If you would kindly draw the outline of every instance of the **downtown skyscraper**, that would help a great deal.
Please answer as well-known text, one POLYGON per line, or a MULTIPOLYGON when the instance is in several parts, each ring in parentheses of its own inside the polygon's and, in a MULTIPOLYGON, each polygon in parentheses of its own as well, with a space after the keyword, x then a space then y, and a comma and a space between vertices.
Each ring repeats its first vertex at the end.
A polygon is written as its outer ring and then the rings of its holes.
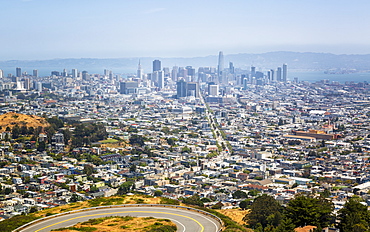
POLYGON ((218 80, 219 83, 223 83, 223 78, 224 80, 223 76, 224 64, 224 58, 223 53, 221 50, 219 53, 218 62, 218 66, 217 70, 218 80))
POLYGON ((282 80, 283 82, 287 82, 287 64, 283 64, 282 75, 282 80))
POLYGON ((161 69, 161 61, 159 60, 154 60, 153 63, 153 72, 158 71, 162 70, 161 69))
POLYGON ((138 79, 143 80, 144 75, 140 60, 139 60, 137 72, 137 78, 140 78, 138 79))

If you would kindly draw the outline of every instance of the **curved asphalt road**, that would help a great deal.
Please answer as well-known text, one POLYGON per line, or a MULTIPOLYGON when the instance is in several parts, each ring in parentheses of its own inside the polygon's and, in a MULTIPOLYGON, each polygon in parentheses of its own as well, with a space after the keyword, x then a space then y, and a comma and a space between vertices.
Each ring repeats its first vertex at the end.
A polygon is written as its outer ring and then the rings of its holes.
POLYGON ((221 226, 217 220, 208 216, 194 211, 178 208, 156 207, 125 207, 103 208, 80 212, 63 215, 45 220, 27 227, 20 232, 45 232, 53 229, 73 226, 74 225, 80 222, 86 221, 92 218, 98 218, 112 216, 123 216, 146 217, 167 218, 174 222, 177 226, 177 231, 182 232, 218 232, 221 226))

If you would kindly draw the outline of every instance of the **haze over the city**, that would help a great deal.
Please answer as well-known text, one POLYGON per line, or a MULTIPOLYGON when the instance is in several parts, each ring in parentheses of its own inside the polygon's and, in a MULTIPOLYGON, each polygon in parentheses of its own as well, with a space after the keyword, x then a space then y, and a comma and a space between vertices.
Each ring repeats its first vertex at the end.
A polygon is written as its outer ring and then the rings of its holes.
POLYGON ((226 54, 239 53, 259 53, 275 51, 320 52, 339 54, 370 54, 370 32, 367 27, 370 17, 368 13, 370 2, 365 0, 350 1, 346 0, 277 1, 271 0, 257 1, 241 0, 183 1, 157 0, 124 1, 114 0, 101 1, 81 0, 77 1, 69 0, 60 1, 32 0, 21 0, 9 1, 1 0, 2 18, 0 44, 1 51, 0 60, 9 60, 95 57, 100 58, 135 57, 186 57, 205 56, 216 53, 221 50, 226 54))

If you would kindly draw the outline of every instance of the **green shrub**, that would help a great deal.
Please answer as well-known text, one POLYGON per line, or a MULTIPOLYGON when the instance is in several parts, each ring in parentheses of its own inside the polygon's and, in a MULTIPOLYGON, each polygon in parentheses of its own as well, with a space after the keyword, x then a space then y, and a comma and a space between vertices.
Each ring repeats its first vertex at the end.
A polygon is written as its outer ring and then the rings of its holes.
POLYGON ((175 205, 180 205, 180 202, 178 200, 167 198, 162 197, 160 201, 160 204, 164 204, 175 205))
POLYGON ((2 232, 10 232, 23 225, 39 218, 41 218, 33 215, 18 215, 20 216, 15 216, 11 218, 4 220, 0 222, 0 227, 2 232))

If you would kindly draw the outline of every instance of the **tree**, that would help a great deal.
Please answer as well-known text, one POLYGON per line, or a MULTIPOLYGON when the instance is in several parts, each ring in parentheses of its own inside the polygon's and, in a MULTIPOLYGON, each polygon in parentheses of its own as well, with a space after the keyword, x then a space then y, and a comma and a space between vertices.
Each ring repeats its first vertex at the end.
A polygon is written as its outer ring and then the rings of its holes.
POLYGON ((37 147, 37 151, 41 151, 39 152, 45 151, 46 147, 46 142, 44 141, 40 141, 42 142, 39 142, 37 147))
POLYGON ((70 140, 72 136, 72 132, 68 129, 66 129, 62 131, 64 138, 64 143, 68 145, 70 140))
POLYGON ((13 193, 13 189, 11 188, 5 188, 4 193, 6 195, 11 194, 9 193, 13 193))
POLYGON ((132 164, 129 169, 130 173, 132 173, 136 172, 137 167, 136 166, 135 164, 132 164))
POLYGON ((28 135, 32 135, 36 132, 35 131, 34 127, 29 127, 27 133, 28 135))
POLYGON ((44 130, 46 133, 48 140, 49 143, 53 142, 52 141, 52 136, 56 133, 55 129, 51 126, 44 128, 44 130))
POLYGON ((28 131, 27 126, 23 125, 24 126, 21 126, 20 130, 20 134, 23 135, 27 135, 28 133, 28 131))
POLYGON ((232 195, 234 199, 247 198, 247 195, 244 191, 238 190, 236 191, 232 194, 232 195))
POLYGON ((89 165, 84 165, 83 173, 87 175, 87 176, 91 176, 94 172, 94 170, 93 166, 89 165))
POLYGON ((52 126, 54 130, 58 130, 60 128, 64 126, 64 122, 56 116, 53 117, 45 119, 47 120, 47 121, 51 126, 51 128, 52 126))
POLYGON ((194 194, 193 196, 186 198, 184 198, 182 199, 183 203, 193 205, 197 205, 203 207, 204 205, 200 198, 198 194, 194 194))
POLYGON ((246 199, 248 200, 244 200, 239 203, 239 207, 243 210, 247 209, 250 205, 251 203, 251 199, 246 199))
POLYGON ((287 218, 283 218, 278 226, 275 230, 274 232, 295 232, 295 226, 292 220, 293 219, 287 218))
POLYGON ((271 222, 273 226, 278 226, 279 222, 278 218, 282 218, 281 217, 282 206, 272 197, 265 194, 263 194, 263 195, 256 198, 251 206, 251 210, 249 214, 248 214, 242 219, 245 221, 254 229, 258 227, 261 225, 263 229, 267 227, 271 222))
POLYGON ((350 200, 346 202, 343 208, 339 210, 338 214, 338 218, 340 222, 338 226, 341 232, 361 232, 370 231, 370 212, 365 205, 361 204, 359 200, 351 198, 350 200))
POLYGON ((321 193, 320 193, 322 197, 326 198, 330 197, 331 193, 329 189, 323 189, 325 190, 321 193))
POLYGON ((259 192, 258 190, 252 189, 254 190, 251 190, 247 193, 251 196, 257 196, 259 192))
POLYGON ((172 138, 167 138, 167 141, 168 145, 172 146, 175 145, 175 144, 177 140, 178 139, 174 138, 170 137, 172 138))
POLYGON ((34 206, 30 208, 29 213, 34 213, 38 211, 37 207, 35 206, 34 206))
POLYGON ((9 134, 7 133, 6 132, 4 140, 7 142, 10 141, 9 134))
POLYGON ((157 190, 154 192, 154 196, 162 196, 163 194, 164 193, 160 190, 157 190))
POLYGON ((128 181, 124 182, 124 183, 120 185, 118 192, 119 195, 127 194, 128 193, 133 190, 134 190, 135 186, 134 187, 134 182, 130 181, 128 181))
POLYGON ((297 227, 302 227, 308 225, 325 227, 332 223, 334 218, 332 214, 334 207, 333 203, 320 196, 321 197, 314 197, 301 194, 298 195, 287 204, 286 211, 285 215, 292 220, 297 227))
POLYGON ((16 124, 12 129, 12 137, 13 139, 17 139, 19 137, 20 133, 20 129, 18 125, 16 124))
POLYGON ((214 209, 221 209, 223 205, 221 201, 219 201, 219 202, 212 206, 211 208, 214 209))
POLYGON ((129 140, 129 142, 132 146, 136 146, 134 145, 142 147, 145 145, 144 141, 144 137, 140 135, 134 134, 132 135, 131 136, 129 140))
POLYGON ((163 127, 161 130, 162 132, 166 134, 170 134, 170 129, 167 127, 163 127))
POLYGON ((212 200, 208 198, 202 198, 200 199, 203 203, 212 202, 212 200))
POLYGON ((81 199, 83 198, 75 193, 73 194, 72 195, 70 199, 70 202, 75 202, 83 200, 81 199))
POLYGON ((192 150, 188 147, 186 146, 181 149, 181 153, 191 153, 192 150))

